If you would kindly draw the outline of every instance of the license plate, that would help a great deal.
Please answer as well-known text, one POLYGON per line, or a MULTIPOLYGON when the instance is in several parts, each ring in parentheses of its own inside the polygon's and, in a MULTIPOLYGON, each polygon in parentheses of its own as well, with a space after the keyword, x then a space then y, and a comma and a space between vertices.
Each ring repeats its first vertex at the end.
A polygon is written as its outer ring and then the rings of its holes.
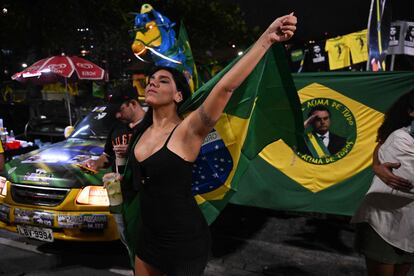
POLYGON ((25 236, 26 237, 49 242, 53 242, 54 239, 52 230, 47 228, 34 227, 30 226, 17 225, 17 232, 21 235, 25 236))

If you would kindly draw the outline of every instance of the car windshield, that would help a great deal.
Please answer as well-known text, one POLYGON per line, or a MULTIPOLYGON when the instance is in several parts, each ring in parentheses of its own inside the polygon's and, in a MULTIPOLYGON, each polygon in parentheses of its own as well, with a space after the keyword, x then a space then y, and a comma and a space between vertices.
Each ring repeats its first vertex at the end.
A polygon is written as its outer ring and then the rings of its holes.
POLYGON ((81 122, 77 124, 75 129, 72 133, 69 138, 97 139, 106 139, 107 136, 110 130, 116 121, 114 113, 111 109, 106 106, 98 106, 93 109, 81 122))

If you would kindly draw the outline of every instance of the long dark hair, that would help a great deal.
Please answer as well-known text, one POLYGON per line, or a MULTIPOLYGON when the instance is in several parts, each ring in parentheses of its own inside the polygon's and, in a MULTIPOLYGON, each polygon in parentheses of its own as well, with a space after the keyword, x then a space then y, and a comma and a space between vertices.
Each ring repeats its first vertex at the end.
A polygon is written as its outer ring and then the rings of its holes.
POLYGON ((400 97, 388 110, 385 114, 383 124, 378 128, 377 138, 377 142, 383 143, 388 137, 392 132, 402 127, 409 126, 414 118, 409 115, 410 112, 414 111, 414 89, 400 97))
MULTIPOLYGON (((172 76, 177 88, 177 90, 181 92, 183 98, 181 102, 177 103, 177 109, 187 100, 191 97, 191 90, 187 80, 182 72, 176 69, 171 67, 163 66, 153 66, 148 70, 147 74, 148 78, 152 76, 155 73, 160 70, 165 70, 171 73, 172 76)), ((147 128, 151 126, 153 122, 153 111, 152 107, 148 107, 148 109, 141 123, 139 129, 135 132, 144 132, 147 128)))
POLYGON ((178 103, 177 104, 177 111, 181 105, 188 99, 191 97, 191 90, 188 81, 185 76, 182 72, 174 68, 165 66, 154 66, 149 69, 147 75, 149 79, 155 72, 162 70, 168 71, 172 76, 177 88, 177 90, 181 92, 183 99, 178 103))
MULTIPOLYGON (((181 102, 177 104, 177 110, 185 101, 191 97, 191 92, 190 87, 184 75, 179 71, 175 69, 170 67, 160 66, 156 66, 151 68, 148 72, 147 76, 150 77, 156 72, 160 70, 165 70, 170 72, 176 84, 177 90, 181 92, 183 98, 181 102)), ((141 122, 137 125, 133 135, 128 146, 127 153, 128 151, 128 159, 133 161, 134 155, 134 146, 137 141, 140 137, 153 123, 153 111, 152 107, 148 107, 148 109, 141 122)), ((130 162, 128 162, 127 167, 133 171, 132 186, 135 191, 139 191, 142 186, 141 181, 142 171, 130 162)))

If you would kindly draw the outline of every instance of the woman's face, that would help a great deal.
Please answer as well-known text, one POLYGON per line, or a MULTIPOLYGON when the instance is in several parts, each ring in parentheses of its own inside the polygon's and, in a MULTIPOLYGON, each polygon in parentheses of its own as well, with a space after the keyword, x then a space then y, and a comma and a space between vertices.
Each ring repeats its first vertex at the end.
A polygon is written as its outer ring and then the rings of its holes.
POLYGON ((182 97, 181 93, 177 91, 177 88, 173 77, 171 73, 165 70, 160 70, 155 72, 152 76, 149 77, 148 83, 145 89, 145 102, 152 106, 159 106, 172 104, 172 103, 181 101, 182 97))

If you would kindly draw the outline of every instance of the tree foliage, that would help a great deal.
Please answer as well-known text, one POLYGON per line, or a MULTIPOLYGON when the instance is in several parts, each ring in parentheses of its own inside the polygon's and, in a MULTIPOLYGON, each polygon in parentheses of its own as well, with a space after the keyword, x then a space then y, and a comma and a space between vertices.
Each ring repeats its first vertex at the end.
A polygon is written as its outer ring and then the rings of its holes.
MULTIPOLYGON (((42 58, 63 53, 67 55, 80 55, 81 50, 88 51, 86 57, 109 70, 112 77, 118 77, 134 58, 130 49, 133 38, 132 30, 134 17, 133 12, 137 13, 143 3, 149 3, 157 10, 177 23, 177 31, 180 20, 184 20, 189 36, 192 49, 197 63, 208 62, 216 52, 220 59, 220 51, 227 53, 233 43, 246 47, 251 41, 250 37, 256 37, 247 28, 239 8, 233 4, 227 4, 217 0, 200 0, 196 1, 186 0, 155 1, 109 0, 67 0, 63 1, 45 0, 5 0, 0 8, 8 10, 0 15, 0 46, 1 50, 0 69, 4 73, 2 68, 6 68, 12 73, 21 69, 16 66, 22 62, 30 64, 42 58)), ((10 77, 3 75, 2 78, 10 77)))

